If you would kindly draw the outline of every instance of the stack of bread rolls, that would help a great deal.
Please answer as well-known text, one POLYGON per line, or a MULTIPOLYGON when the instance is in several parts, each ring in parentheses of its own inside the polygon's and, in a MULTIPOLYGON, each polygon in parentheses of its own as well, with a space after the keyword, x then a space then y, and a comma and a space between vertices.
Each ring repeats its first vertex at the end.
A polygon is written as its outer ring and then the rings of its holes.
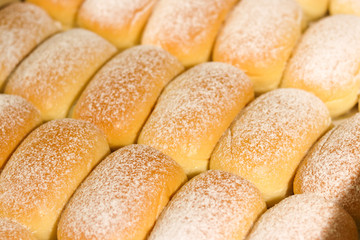
POLYGON ((53 240, 71 239, 182 240, 323 239, 356 240, 360 224, 360 114, 356 105, 360 88, 360 30, 359 1, 353 0, 121 0, 33 0, 17 1, 0 1, 0 239, 53 240))

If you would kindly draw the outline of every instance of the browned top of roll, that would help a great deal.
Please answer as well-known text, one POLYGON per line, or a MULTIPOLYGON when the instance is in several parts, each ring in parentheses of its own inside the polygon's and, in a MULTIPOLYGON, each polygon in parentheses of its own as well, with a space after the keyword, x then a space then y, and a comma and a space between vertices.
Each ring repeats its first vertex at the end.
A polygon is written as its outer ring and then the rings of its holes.
POLYGON ((360 222, 360 190, 358 186, 360 185, 360 114, 358 113, 333 129, 324 136, 314 147, 304 160, 297 173, 294 182, 294 189, 295 193, 311 192, 319 194, 323 196, 327 199, 335 201, 346 209, 356 220, 360 222))
POLYGON ((12 95, 0 94, 0 169, 17 146, 30 131, 34 128, 41 123, 41 119, 39 111, 31 104, 24 99, 20 97, 12 95))
POLYGON ((63 213, 59 224, 58 235, 60 239, 132 239, 134 240, 144 239, 152 227, 155 221, 170 197, 183 182, 186 181, 186 176, 181 167, 169 157, 158 151, 150 147, 143 145, 131 145, 120 149, 109 156, 103 161, 98 166, 89 176, 79 188, 74 195, 63 213))
POLYGON ((34 48, 42 41, 46 38, 59 30, 60 26, 56 25, 55 23, 45 11, 34 5, 26 3, 14 3, 0 10, 0 87, 1 90, 2 85, 10 73, 21 60, 34 48))
POLYGON ((265 210, 266 206, 258 189, 254 187, 251 183, 235 175, 225 172, 214 170, 210 170, 195 177, 183 186, 175 195, 161 214, 149 238, 151 240, 186 239, 208 240, 237 239, 244 239, 257 217, 265 210))
POLYGON ((0 218, 0 239, 7 240, 36 240, 34 236, 24 227, 16 222, 9 219, 4 218, 0 218))
POLYGON ((104 131, 112 148, 116 148, 121 146, 130 144, 135 142, 139 132, 151 111, 160 93, 164 87, 169 81, 183 70, 183 67, 177 59, 161 48, 150 46, 138 46, 129 49, 119 54, 106 64, 96 75, 82 94, 74 109, 73 116, 75 118, 90 121, 96 125, 104 131))
POLYGON ((357 240, 357 229, 354 221, 348 213, 342 208, 333 202, 328 201, 321 197, 313 194, 302 194, 292 196, 282 201, 270 209, 262 215, 253 228, 247 240, 262 240, 266 239, 277 240, 312 240, 316 239, 337 240, 357 240))

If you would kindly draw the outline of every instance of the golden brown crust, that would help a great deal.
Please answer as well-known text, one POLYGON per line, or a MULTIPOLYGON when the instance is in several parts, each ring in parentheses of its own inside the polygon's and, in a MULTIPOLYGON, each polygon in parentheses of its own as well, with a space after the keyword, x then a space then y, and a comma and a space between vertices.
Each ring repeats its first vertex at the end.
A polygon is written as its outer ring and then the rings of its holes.
POLYGON ((241 69, 250 77, 254 84, 255 92, 265 92, 276 88, 279 84, 288 59, 301 33, 301 24, 302 14, 301 9, 294 0, 242 0, 234 9, 228 18, 216 41, 213 54, 213 60, 228 63, 241 69))
POLYGON ((327 199, 334 201, 340 205, 351 214, 358 224, 360 223, 360 190, 358 187, 360 183, 360 114, 358 113, 334 128, 319 140, 303 161, 298 170, 294 182, 294 193, 315 193, 321 195, 327 199))
POLYGON ((295 195, 285 199, 270 209, 262 215, 253 228, 247 240, 262 240, 266 239, 277 240, 312 240, 316 239, 337 240, 358 240, 358 235, 355 222, 345 210, 336 204, 321 197, 314 194, 302 194, 295 195))
POLYGON ((37 5, 47 11, 51 17, 52 17, 56 20, 61 22, 64 28, 66 29, 70 28, 74 26, 75 18, 77 12, 83 0, 26 0, 26 1, 37 5))
POLYGON ((78 189, 68 204, 61 217, 58 229, 58 237, 62 240, 111 239, 116 239, 120 240, 124 239, 141 240, 145 239, 154 224, 155 221, 173 193, 186 181, 186 176, 183 170, 174 160, 157 150, 145 145, 131 145, 120 149, 109 156, 101 162, 78 189))
POLYGON ((360 86, 360 78, 359 74, 360 64, 360 46, 358 43, 360 40, 360 17, 348 15, 334 15, 323 19, 315 23, 306 31, 294 52, 286 68, 281 87, 299 88, 311 92, 321 99, 327 106, 332 117, 335 117, 345 113, 355 105, 358 99, 357 97, 360 86))
POLYGON ((64 118, 67 114, 73 102, 87 82, 102 64, 116 52, 116 48, 108 42, 99 36, 89 31, 81 29, 74 29, 56 35, 44 42, 24 60, 11 76, 5 90, 6 93, 22 96, 40 110, 42 117, 45 121, 60 118, 64 118))
POLYGON ((97 128, 90 123, 72 119, 64 119, 60 120, 55 120, 42 125, 31 133, 21 144, 16 150, 9 160, 0 176, 0 216, 12 219, 24 225, 40 240, 50 239, 54 239, 56 235, 56 225, 61 212, 63 208, 80 183, 88 174, 92 169, 109 151, 109 147, 106 141, 105 135, 97 128))
POLYGON ((17 96, 12 95, 0 94, 0 161, 0 170, 20 142, 24 139, 26 135, 36 127, 41 124, 41 119, 39 111, 31 104, 22 98, 17 96))
POLYGON ((36 240, 36 238, 25 228, 16 222, 9 219, 4 218, 0 218, 0 239, 9 240, 36 240))
POLYGON ((10 3, 17 1, 19 0, 0 0, 0 7, 3 7, 10 3))
POLYGON ((330 0, 330 8, 329 10, 331 15, 338 14, 351 14, 355 15, 360 16, 360 1, 358 0, 330 0))
POLYGON ((82 94, 75 107, 73 113, 74 118, 90 121, 104 131, 108 139, 111 148, 114 149, 136 142, 140 130, 145 122, 162 90, 168 82, 182 71, 183 67, 177 59, 165 51, 157 47, 149 46, 139 46, 127 50, 119 54, 106 64, 95 76, 82 94))
POLYGON ((307 151, 312 145, 327 129, 331 122, 328 110, 321 100, 316 97, 312 94, 298 89, 277 89, 260 96, 241 112, 231 126, 222 137, 211 156, 210 169, 219 169, 237 174, 251 182, 258 187, 268 205, 272 205, 291 193, 292 180, 298 165, 307 151))
POLYGON ((249 182, 237 176, 230 173, 215 170, 211 170, 201 174, 193 178, 180 189, 171 200, 160 216, 148 240, 166 240, 171 239, 224 240, 222 239, 233 240, 244 239, 256 220, 266 209, 266 205, 258 189, 249 182))
POLYGON ((175 56, 186 66, 192 66, 204 62, 208 60, 217 34, 227 14, 238 0, 184 0, 180 1, 176 0, 160 0, 149 20, 144 31, 142 39, 142 44, 149 44, 159 46, 163 48, 175 56))
POLYGON ((7 78, 13 70, 20 62, 28 54, 41 42, 45 39, 59 30, 59 26, 53 21, 47 13, 40 8, 34 5, 26 3, 14 3, 0 10, 0 91, 4 83, 7 78))
POLYGON ((222 63, 211 62, 198 65, 187 71, 176 78, 165 88, 148 120, 145 124, 139 136, 138 143, 149 145, 169 155, 182 166, 187 174, 193 175, 205 171, 208 167, 208 160, 212 151, 220 137, 230 124, 240 110, 252 99, 254 95, 251 81, 247 77, 242 71, 230 65, 222 63))
POLYGON ((329 3, 332 0, 295 0, 298 2, 302 9, 304 13, 304 22, 305 26, 310 22, 318 19, 324 16, 327 12, 329 3))
POLYGON ((121 49, 127 48, 139 43, 141 33, 145 24, 148 19, 157 0, 109 0, 105 1, 101 0, 85 0, 79 11, 77 19, 77 24, 81 27, 91 30, 102 36, 121 49))

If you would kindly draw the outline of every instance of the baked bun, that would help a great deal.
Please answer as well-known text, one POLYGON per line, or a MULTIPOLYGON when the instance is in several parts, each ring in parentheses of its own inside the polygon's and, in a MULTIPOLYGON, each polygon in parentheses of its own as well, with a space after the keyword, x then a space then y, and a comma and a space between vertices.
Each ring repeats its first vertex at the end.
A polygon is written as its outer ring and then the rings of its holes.
POLYGON ((28 54, 42 41, 59 30, 59 26, 47 15, 47 13, 40 8, 34 5, 26 3, 14 3, 0 10, 0 57, 0 89, 2 89, 5 81, 13 70, 20 62, 28 54))
POLYGON ((139 133, 162 90, 168 82, 182 71, 183 67, 177 59, 165 51, 159 48, 150 46, 138 46, 129 49, 119 54, 107 63, 95 76, 82 94, 73 111, 73 117, 77 119, 87 120, 93 123, 103 130, 107 136, 111 148, 115 149, 136 142, 139 133))
POLYGON ((197 176, 184 185, 175 195, 161 214, 148 240, 166 240, 171 239, 178 240, 182 239, 213 240, 233 240, 244 239, 255 221, 266 209, 266 205, 260 194, 259 190, 247 181, 235 175, 223 171, 211 170, 197 176))
POLYGON ((139 43, 141 33, 148 19, 157 0, 105 0, 107 1, 99 0, 85 0, 78 13, 77 22, 79 26, 90 30, 102 36, 118 47, 122 49, 130 47, 139 43))
POLYGON ((6 6, 7 4, 18 1, 19 0, 0 0, 0 7, 6 6))
POLYGON ((301 33, 302 10, 294 0, 242 0, 231 13, 226 22, 216 41, 213 56, 214 61, 218 61, 228 63, 241 69, 250 77, 254 84, 255 92, 265 92, 277 88, 280 82, 287 61, 301 33))
POLYGON ((357 96, 360 89, 360 80, 359 76, 360 60, 360 17, 347 15, 336 15, 327 17, 312 25, 305 33, 295 51, 287 66, 282 83, 282 87, 299 88, 313 93, 321 99, 327 106, 332 117, 338 116, 350 110, 356 103, 358 98, 357 96))
POLYGON ((145 239, 162 210, 165 206, 174 192, 186 181, 186 176, 183 170, 174 160, 162 153, 148 146, 142 145, 129 145, 113 153, 101 162, 78 189, 73 196, 63 212, 59 223, 58 232, 58 236, 59 240, 69 239, 73 240, 82 239, 118 239, 116 240, 129 239, 135 240, 145 239))
POLYGON ((254 96, 252 83, 242 71, 232 66, 222 63, 211 62, 198 65, 192 68, 179 76, 168 85, 159 98, 154 110, 145 124, 139 136, 138 143, 149 145, 161 151, 170 156, 180 164, 188 175, 192 176, 208 169, 208 161, 213 150, 220 137, 229 126, 238 113, 254 96))
POLYGON ((0 217, 8 218, 18 222, 27 227, 34 235, 38 240, 56 239, 56 226, 61 212, 67 202, 78 186, 89 173, 92 169, 109 151, 109 147, 106 141, 105 135, 97 128, 90 123, 72 119, 64 119, 60 120, 55 120, 42 125, 31 133, 19 146, 9 160, 0 176, 0 217))
POLYGON ((67 29, 73 27, 75 22, 75 17, 80 6, 83 1, 84 0, 60 0, 62 1, 56 0, 26 0, 26 1, 37 5, 44 9, 56 20, 60 21, 65 29, 67 29))
POLYGON ((351 14, 355 15, 360 16, 360 1, 358 0, 330 0, 330 14, 334 15, 335 14, 351 14))
POLYGON ((34 236, 25 228, 19 224, 11 220, 4 218, 0 218, 0 239, 7 240, 36 240, 34 236))
POLYGON ((316 239, 331 240, 357 240, 358 235, 355 223, 349 214, 342 208, 336 204, 321 197, 311 194, 295 195, 285 199, 262 215, 253 228, 247 240, 312 240, 316 239))
POLYGON ((142 44, 150 44, 160 46, 175 56, 186 66, 192 66, 204 62, 208 60, 217 34, 227 14, 238 0, 199 0, 195 1, 191 0, 160 0, 149 20, 144 31, 142 39, 142 44))
POLYGON ((224 134, 212 154, 210 164, 210 169, 218 169, 237 174, 253 183, 261 192, 269 207, 291 193, 292 187, 292 181, 298 165, 308 150, 313 144, 327 129, 331 122, 328 110, 321 100, 316 97, 312 94, 298 89, 278 89, 262 95, 256 99, 240 113, 229 129, 224 134))
POLYGON ((41 124, 41 119, 39 111, 31 104, 22 98, 17 96, 12 95, 0 94, 0 161, 0 170, 7 160, 18 145, 25 137, 26 135, 36 127, 41 124))
POLYGON ((303 10, 304 14, 304 20, 305 26, 310 22, 318 19, 324 16, 327 12, 329 3, 332 0, 296 0, 303 10))
POLYGON ((24 60, 11 76, 5 89, 5 93, 18 95, 23 97, 35 105, 40 110, 42 117, 45 121, 65 117, 75 99, 90 78, 102 64, 116 52, 116 48, 99 36, 89 31, 80 29, 74 29, 56 35, 44 42, 24 60))
POLYGON ((351 214, 358 224, 360 223, 360 190, 358 186, 360 185, 360 115, 359 113, 334 128, 319 140, 303 161, 298 170, 294 182, 294 193, 315 193, 321 195, 327 199, 335 201, 351 214))

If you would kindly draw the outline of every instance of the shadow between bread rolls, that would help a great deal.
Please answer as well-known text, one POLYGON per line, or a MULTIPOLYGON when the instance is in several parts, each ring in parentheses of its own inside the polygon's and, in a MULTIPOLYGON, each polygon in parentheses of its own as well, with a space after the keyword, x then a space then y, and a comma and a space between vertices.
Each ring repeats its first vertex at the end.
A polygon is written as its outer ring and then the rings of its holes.
POLYGON ((211 62, 198 65, 190 69, 177 77, 166 86, 149 118, 145 124, 138 138, 138 143, 151 146, 170 156, 182 166, 188 176, 193 176, 208 169, 208 162, 212 151, 223 133, 229 126, 235 117, 239 112, 254 96, 252 83, 242 71, 230 65, 223 63, 211 62))
POLYGON ((211 156, 210 165, 210 169, 217 169, 226 171, 237 174, 253 183, 261 191, 262 195, 269 206, 271 206, 290 194, 292 191, 292 181, 299 163, 309 149, 322 134, 327 130, 331 122, 329 112, 324 103, 313 94, 297 89, 277 89, 262 95, 249 104, 246 108, 242 110, 230 127, 224 134, 216 146, 211 156))

